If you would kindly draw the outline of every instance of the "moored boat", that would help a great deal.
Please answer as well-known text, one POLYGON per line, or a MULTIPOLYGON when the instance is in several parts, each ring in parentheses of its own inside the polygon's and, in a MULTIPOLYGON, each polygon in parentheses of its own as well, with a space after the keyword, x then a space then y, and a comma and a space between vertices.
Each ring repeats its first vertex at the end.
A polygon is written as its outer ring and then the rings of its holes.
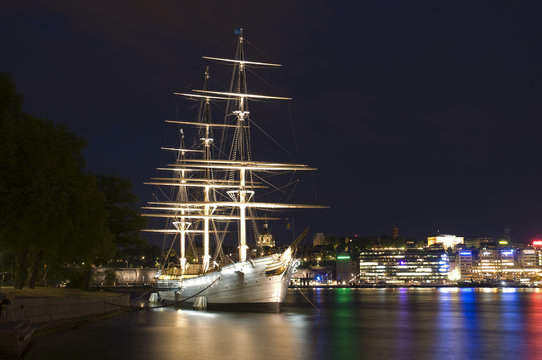
POLYGON ((264 67, 273 68, 282 66, 278 64, 245 60, 243 47, 244 39, 242 29, 239 33, 236 57, 232 59, 203 56, 209 61, 222 63, 234 67, 229 91, 208 91, 209 70, 206 68, 203 89, 187 93, 174 93, 185 98, 197 101, 199 106, 197 121, 166 120, 166 122, 189 128, 196 134, 191 145, 185 138, 185 130, 181 128, 181 140, 178 148, 162 148, 176 153, 176 162, 157 170, 170 172, 174 176, 153 178, 148 184, 174 189, 165 200, 150 201, 144 209, 149 210, 144 216, 166 219, 166 225, 162 228, 145 230, 172 237, 166 259, 170 257, 174 244, 179 244, 179 262, 166 262, 156 277, 158 296, 162 301, 201 308, 250 311, 255 310, 279 311, 292 275, 298 263, 294 255, 299 241, 306 235, 307 229, 283 252, 271 253, 270 248, 275 243, 259 233, 257 221, 284 220, 267 214, 280 209, 322 208, 316 205, 272 202, 256 193, 261 189, 276 187, 261 174, 307 171, 316 170, 303 164, 256 161, 252 159, 250 136, 251 126, 257 126, 250 116, 249 105, 252 100, 272 100, 287 101, 292 98, 248 93, 246 75, 248 69, 264 67), (236 257, 224 254, 222 247, 228 236, 235 233, 239 252, 236 257), (211 105, 215 102, 225 103, 225 114, 223 123, 214 122, 211 118, 211 105), (249 252, 248 235, 252 235, 256 243, 249 252), (212 131, 221 131, 221 141, 216 141, 212 131), (201 244, 202 255, 196 254, 196 240, 201 244), (188 257, 188 251, 192 251, 192 257, 188 257), (247 230, 250 225, 253 231, 247 230))

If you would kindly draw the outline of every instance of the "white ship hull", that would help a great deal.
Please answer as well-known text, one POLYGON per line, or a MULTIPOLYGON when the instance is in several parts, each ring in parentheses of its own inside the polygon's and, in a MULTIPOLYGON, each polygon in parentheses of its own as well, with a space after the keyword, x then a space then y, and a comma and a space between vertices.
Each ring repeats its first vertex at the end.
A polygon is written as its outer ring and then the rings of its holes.
POLYGON ((207 309, 249 311, 271 311, 276 312, 280 311, 280 306, 285 298, 290 280, 298 261, 292 258, 285 262, 280 260, 280 255, 276 254, 253 260, 237 263, 223 267, 218 271, 192 278, 163 280, 157 278, 157 284, 159 297, 166 302, 174 302, 186 306, 193 306, 195 302, 205 303, 207 309))

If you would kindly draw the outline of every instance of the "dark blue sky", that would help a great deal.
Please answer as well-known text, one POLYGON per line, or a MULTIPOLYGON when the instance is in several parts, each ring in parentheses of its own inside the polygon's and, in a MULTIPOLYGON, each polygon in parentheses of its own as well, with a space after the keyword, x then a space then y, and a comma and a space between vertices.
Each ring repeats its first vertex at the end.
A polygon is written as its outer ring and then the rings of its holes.
MULTIPOLYGON (((515 239, 525 241, 542 234, 542 98, 542 28, 540 21, 542 6, 536 2, 378 2, 298 2, 280 1, 258 2, 183 2, 161 1, 91 2, 51 1, 41 5, 4 5, 0 17, 0 71, 11 74, 19 92, 25 96, 24 111, 64 124, 89 141, 86 156, 91 172, 112 173, 131 179, 141 202, 151 200, 151 188, 142 185, 164 161, 159 146, 174 145, 175 129, 161 121, 168 118, 189 116, 185 109, 191 105, 171 93, 200 87, 204 64, 200 55, 232 57, 235 44, 234 29, 242 25, 252 46, 247 46, 247 59, 284 63, 284 68, 274 73, 264 72, 262 76, 276 85, 278 92, 257 81, 248 84, 255 93, 271 93, 294 97, 290 107, 300 154, 296 153, 287 104, 254 105, 251 116, 292 152, 291 157, 271 149, 262 137, 254 146, 256 158, 266 160, 300 161, 320 169, 315 175, 302 178, 298 198, 331 206, 330 210, 310 211, 298 220, 312 225, 312 230, 338 234, 382 235, 390 233, 392 224, 397 224, 402 235, 422 238, 438 230, 465 236, 498 236, 509 226, 515 239)), ((219 86, 223 67, 212 64, 219 86)))

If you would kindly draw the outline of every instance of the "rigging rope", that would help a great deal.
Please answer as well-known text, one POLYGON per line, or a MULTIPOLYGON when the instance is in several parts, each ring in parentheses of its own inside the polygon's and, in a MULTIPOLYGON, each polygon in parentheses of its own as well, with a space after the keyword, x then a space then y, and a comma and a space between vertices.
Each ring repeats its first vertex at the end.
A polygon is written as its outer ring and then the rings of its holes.
POLYGON ((288 195, 288 193, 287 193, 281 189, 289 185, 294 182, 291 182, 283 186, 279 187, 276 186, 270 182, 266 180, 260 176, 256 174, 254 174, 254 177, 258 178, 260 180, 271 187, 275 189, 262 195, 266 195, 274 191, 279 191, 285 194, 286 195, 288 195))
POLYGON ((259 130, 270 139, 278 146, 290 156, 292 156, 292 154, 283 146, 268 133, 261 127, 256 123, 254 121, 250 120, 251 123, 255 125, 258 130, 259 130))
POLYGON ((274 86, 269 82, 260 76, 255 72, 250 69, 251 68, 246 68, 253 76, 257 78, 261 81, 263 82, 271 88, 278 93, 280 92, 279 89, 274 86))

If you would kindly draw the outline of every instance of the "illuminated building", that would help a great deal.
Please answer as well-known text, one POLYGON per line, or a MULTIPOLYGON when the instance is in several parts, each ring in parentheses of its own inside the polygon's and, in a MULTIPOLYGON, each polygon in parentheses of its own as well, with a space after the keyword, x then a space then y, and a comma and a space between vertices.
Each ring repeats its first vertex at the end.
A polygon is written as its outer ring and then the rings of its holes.
POLYGON ((329 243, 326 238, 324 233, 316 233, 313 238, 313 245, 314 247, 321 246, 325 246, 329 244, 329 243))
POLYGON ((332 286, 337 285, 337 281, 334 278, 334 274, 335 268, 321 267, 312 267, 308 269, 298 269, 292 276, 290 283, 290 285, 295 286, 332 286))
POLYGON ((461 279, 468 280, 472 279, 474 271, 474 267, 475 263, 473 260, 473 250, 466 250, 462 249, 457 252, 456 259, 456 268, 458 271, 461 279))
POLYGON ((485 281, 490 280, 507 280, 522 279, 526 280, 534 278, 538 276, 542 270, 539 264, 539 251, 530 247, 525 249, 513 248, 486 249, 461 249, 457 252, 456 257, 461 280, 485 281))
POLYGON ((442 249, 418 248, 410 249, 398 248, 388 248, 384 249, 373 249, 360 252, 360 281, 368 283, 403 284, 410 284, 414 285, 419 284, 433 283, 440 284, 447 280, 449 268, 449 261, 447 253, 442 249))
POLYGON ((542 240, 538 239, 532 241, 532 245, 536 251, 536 255, 538 260, 537 266, 542 266, 542 240))
POLYGON ((343 284, 348 284, 354 282, 355 276, 353 268, 353 263, 349 254, 347 253, 340 253, 336 259, 336 278, 338 283, 343 284))
POLYGON ((537 268, 539 264, 538 254, 536 249, 526 249, 520 250, 520 252, 518 256, 519 262, 524 269, 526 269, 537 268))
POLYGON ((515 265, 516 265, 515 257, 517 253, 514 249, 502 249, 499 254, 500 256, 500 269, 502 273, 513 272, 518 272, 515 265))
POLYGON ((428 237, 428 246, 430 246, 434 244, 440 244, 446 249, 453 248, 458 245, 464 244, 464 238, 462 237, 458 237, 454 235, 444 234, 439 234, 439 235, 428 237))
POLYGON ((263 225, 263 229, 262 230, 258 236, 257 245, 259 247, 268 247, 270 248, 275 247, 275 241, 273 240, 273 236, 269 230, 267 222, 266 221, 263 225))
POLYGON ((498 262, 499 256, 499 250, 484 249, 479 252, 479 270, 483 277, 489 277, 493 278, 495 273, 499 272, 501 267, 499 260, 498 262))
POLYGON ((297 269, 297 270, 292 276, 290 284, 292 285, 299 286, 308 286, 315 285, 315 280, 317 275, 315 271, 311 269, 297 269))

